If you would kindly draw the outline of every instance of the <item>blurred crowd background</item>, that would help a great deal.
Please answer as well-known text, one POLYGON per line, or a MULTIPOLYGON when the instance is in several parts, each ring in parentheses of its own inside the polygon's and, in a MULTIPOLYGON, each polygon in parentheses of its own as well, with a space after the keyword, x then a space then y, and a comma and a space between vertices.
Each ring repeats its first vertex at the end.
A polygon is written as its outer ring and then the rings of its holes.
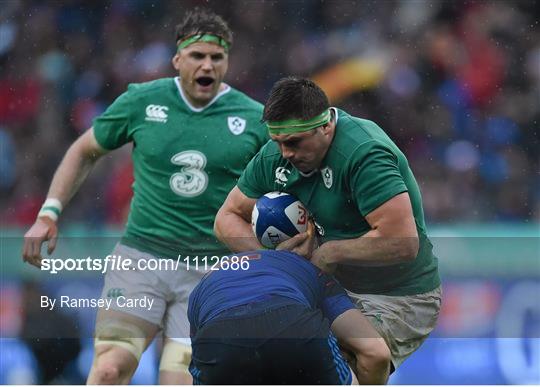
MULTIPOLYGON (((197 0, 0 0, 0 212, 2 239, 0 318, 0 383, 83 383, 92 359, 93 310, 43 313, 37 301, 41 294, 99 297, 101 279, 83 272, 75 276, 51 276, 24 265, 20 259, 21 233, 34 222, 54 172, 67 148, 130 83, 177 75, 169 62, 175 51, 175 26, 185 12, 195 6, 205 6, 224 16, 235 33, 226 82, 263 103, 274 81, 289 74, 311 77, 327 92, 333 105, 378 123, 396 142, 408 157, 422 190, 426 218, 431 232, 458 237, 433 239, 441 265, 445 296, 439 326, 433 336, 392 378, 390 382, 411 384, 540 383, 540 312, 536 298, 540 292, 538 252, 538 223, 540 219, 540 8, 535 0, 454 1, 430 0, 333 0, 327 1, 197 0), (482 239, 463 238, 480 235, 491 237, 482 239), (521 238, 526 225, 529 238, 521 238), (44 329, 49 337, 39 338, 44 329)), ((62 215, 62 233, 78 225, 94 228, 99 236, 119 235, 131 198, 132 170, 129 145, 102 160, 62 215)), ((156 383, 156 349, 146 352, 133 382, 148 384, 156 383)), ((87 248, 81 239, 58 243, 69 253, 87 248)), ((109 252, 116 238, 102 239, 101 252, 109 252)))
MULTIPOLYGON (((358 116, 375 121, 391 135, 406 154, 421 185, 428 222, 513 221, 539 220, 540 203, 539 154, 540 102, 540 8, 535 0, 501 1, 359 1, 343 0, 321 1, 171 1, 161 0, 81 1, 3 0, 0 15, 0 74, 1 218, 8 224, 26 226, 32 222, 44 198, 52 175, 69 144, 91 125, 92 120, 126 89, 128 83, 175 75, 170 60, 175 51, 174 29, 183 14, 195 5, 208 6, 224 16, 235 33, 227 82, 263 103, 274 81, 289 74, 312 77, 325 89, 334 104, 358 116)), ((131 167, 128 149, 111 156, 115 161, 102 162, 65 213, 63 219, 100 225, 122 223, 130 196, 131 167)))

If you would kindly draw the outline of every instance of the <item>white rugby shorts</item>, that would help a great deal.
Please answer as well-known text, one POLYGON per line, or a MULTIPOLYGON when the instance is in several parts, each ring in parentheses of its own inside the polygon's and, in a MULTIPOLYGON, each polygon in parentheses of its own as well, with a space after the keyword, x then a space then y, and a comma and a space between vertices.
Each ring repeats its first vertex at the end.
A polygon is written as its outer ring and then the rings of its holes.
POLYGON ((192 268, 187 271, 185 263, 180 263, 177 270, 140 270, 137 261, 142 260, 157 260, 153 255, 119 243, 111 254, 124 260, 127 258, 131 260, 131 264, 127 270, 108 270, 105 275, 105 280, 101 298, 115 298, 119 302, 112 302, 110 309, 128 314, 137 317, 154 324, 162 328, 165 336, 182 343, 189 344, 189 323, 187 315, 189 295, 206 272, 200 269, 196 270, 192 268), (129 306, 124 305, 130 300, 139 300, 137 305, 129 306), (154 301, 149 309, 149 300, 154 301))

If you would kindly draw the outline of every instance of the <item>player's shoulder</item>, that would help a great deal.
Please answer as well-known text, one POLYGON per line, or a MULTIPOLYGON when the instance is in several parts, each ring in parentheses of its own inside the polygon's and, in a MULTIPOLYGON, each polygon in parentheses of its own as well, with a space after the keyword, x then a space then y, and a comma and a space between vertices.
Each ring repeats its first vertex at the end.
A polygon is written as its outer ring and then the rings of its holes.
POLYGON ((336 109, 338 113, 338 128, 344 136, 346 140, 355 144, 361 143, 372 139, 377 136, 378 132, 382 130, 376 123, 370 120, 353 116, 342 110, 336 109))
POLYGON ((334 145, 341 154, 345 157, 350 157, 353 153, 357 153, 361 149, 367 149, 375 145, 384 145, 390 140, 386 134, 380 126, 374 122, 370 120, 352 116, 344 111, 338 109, 338 123, 336 129, 336 135, 334 145))
POLYGON ((264 108, 263 104, 255 100, 239 90, 229 85, 229 92, 225 96, 228 103, 233 103, 243 107, 243 108, 247 110, 251 110, 257 113, 262 115, 262 112, 264 108))
POLYGON ((174 78, 161 78, 154 80, 150 81, 141 83, 132 83, 128 85, 127 91, 130 96, 134 98, 156 94, 161 94, 166 91, 174 90, 175 86, 174 82, 174 78))
POLYGON ((281 159, 281 153, 278 146, 277 145, 274 141, 270 140, 264 144, 260 150, 259 154, 262 159, 268 161, 281 159))

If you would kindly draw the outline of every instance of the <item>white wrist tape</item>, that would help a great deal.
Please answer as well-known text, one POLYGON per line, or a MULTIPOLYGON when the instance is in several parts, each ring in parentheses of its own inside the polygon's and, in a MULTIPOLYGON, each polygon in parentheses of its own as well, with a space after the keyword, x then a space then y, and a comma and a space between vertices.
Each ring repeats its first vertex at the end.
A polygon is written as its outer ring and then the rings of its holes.
POLYGON ((41 209, 38 214, 38 218, 44 216, 48 217, 54 221, 57 221, 60 214, 63 208, 62 203, 58 199, 54 198, 47 198, 43 205, 41 209))

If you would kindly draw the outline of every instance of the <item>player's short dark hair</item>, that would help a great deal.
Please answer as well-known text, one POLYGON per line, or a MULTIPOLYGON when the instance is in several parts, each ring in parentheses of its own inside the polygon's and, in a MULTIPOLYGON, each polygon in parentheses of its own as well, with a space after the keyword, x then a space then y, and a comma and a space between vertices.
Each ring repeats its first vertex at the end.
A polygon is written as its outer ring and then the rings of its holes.
POLYGON ((329 102, 327 97, 323 90, 312 81, 308 79, 295 77, 292 76, 281 79, 275 83, 270 93, 264 108, 263 115, 263 121, 280 121, 288 119, 299 119, 308 120, 322 113, 324 110, 329 108, 329 102))
POLYGON ((207 9, 196 7, 187 13, 182 20, 176 27, 176 43, 183 39, 192 35, 203 34, 208 34, 215 35, 223 39, 231 46, 233 42, 233 34, 226 22, 222 17, 207 9))

